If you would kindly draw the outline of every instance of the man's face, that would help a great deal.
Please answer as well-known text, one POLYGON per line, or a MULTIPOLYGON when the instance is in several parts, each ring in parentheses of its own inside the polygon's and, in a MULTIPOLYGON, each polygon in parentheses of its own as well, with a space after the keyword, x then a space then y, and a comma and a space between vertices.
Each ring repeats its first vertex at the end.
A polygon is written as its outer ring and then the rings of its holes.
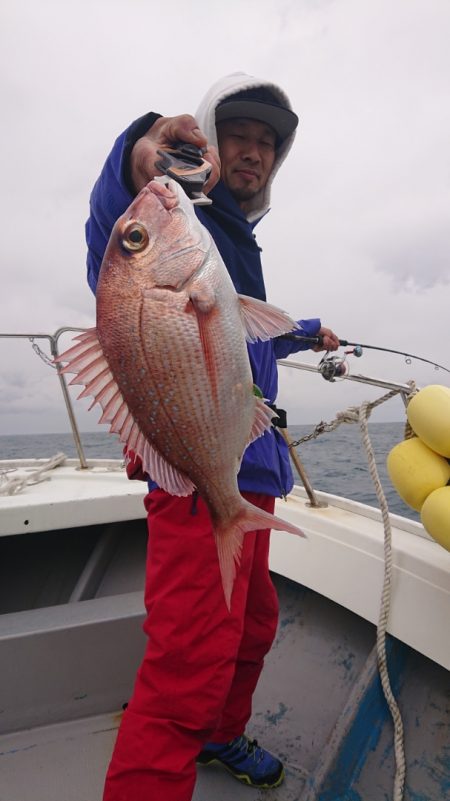
POLYGON ((275 158, 275 151, 276 135, 274 129, 262 122, 245 118, 237 118, 218 122, 217 129, 219 152, 221 163, 221 178, 241 207, 245 211, 249 201, 265 186, 272 170, 275 158))

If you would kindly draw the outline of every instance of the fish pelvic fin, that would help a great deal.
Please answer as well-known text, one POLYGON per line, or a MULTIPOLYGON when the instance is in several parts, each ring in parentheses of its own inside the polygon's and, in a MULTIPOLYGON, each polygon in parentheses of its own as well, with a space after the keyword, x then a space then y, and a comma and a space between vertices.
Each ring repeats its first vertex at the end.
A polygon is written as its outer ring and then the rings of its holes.
POLYGON ((242 499, 242 503, 235 517, 229 522, 214 529, 214 533, 218 555, 223 588, 226 604, 229 611, 231 610, 231 598, 238 568, 240 564, 245 532, 272 529, 288 532, 302 537, 306 537, 303 531, 296 526, 270 513, 265 511, 242 499))
POLYGON ((238 295, 241 315, 247 341, 254 342, 258 339, 264 341, 299 328, 298 324, 287 313, 275 306, 264 301, 253 298, 243 295, 238 295))
POLYGON ((266 404, 262 398, 255 398, 255 415, 249 439, 247 445, 265 433, 265 431, 271 428, 273 419, 277 417, 276 413, 268 406, 266 404))

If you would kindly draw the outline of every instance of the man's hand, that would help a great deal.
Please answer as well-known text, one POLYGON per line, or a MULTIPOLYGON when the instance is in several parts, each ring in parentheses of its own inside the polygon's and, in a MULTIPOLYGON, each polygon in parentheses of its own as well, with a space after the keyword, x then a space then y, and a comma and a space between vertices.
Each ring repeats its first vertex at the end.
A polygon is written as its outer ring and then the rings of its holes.
POLYGON ((137 140, 132 150, 130 159, 131 175, 136 192, 140 191, 151 180, 157 175, 163 174, 154 166, 160 158, 157 152, 162 146, 172 146, 175 142, 180 141, 195 145, 200 148, 206 148, 203 157, 211 164, 212 168, 209 178, 203 190, 206 195, 214 187, 220 177, 220 162, 218 151, 213 146, 209 147, 205 136, 200 130, 194 117, 186 114, 174 117, 163 117, 158 119, 144 136, 137 140))
POLYGON ((325 351, 333 351, 337 350, 340 344, 338 338, 331 329, 321 327, 317 334, 323 338, 323 344, 314 346, 312 350, 316 352, 325 351))

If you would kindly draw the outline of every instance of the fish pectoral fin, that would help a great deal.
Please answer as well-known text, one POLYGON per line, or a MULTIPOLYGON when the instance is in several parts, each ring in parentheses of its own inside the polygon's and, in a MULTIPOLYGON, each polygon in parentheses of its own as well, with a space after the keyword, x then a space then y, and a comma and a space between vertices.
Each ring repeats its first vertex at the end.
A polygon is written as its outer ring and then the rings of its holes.
POLYGON ((145 441, 139 454, 143 464, 144 470, 160 487, 171 495, 182 496, 188 496, 194 491, 195 487, 192 481, 163 457, 158 450, 147 441, 145 441))
POLYGON ((238 295, 240 307, 241 316, 247 340, 253 342, 259 339, 264 341, 299 328, 298 324, 285 312, 277 307, 257 299, 242 295, 238 295))

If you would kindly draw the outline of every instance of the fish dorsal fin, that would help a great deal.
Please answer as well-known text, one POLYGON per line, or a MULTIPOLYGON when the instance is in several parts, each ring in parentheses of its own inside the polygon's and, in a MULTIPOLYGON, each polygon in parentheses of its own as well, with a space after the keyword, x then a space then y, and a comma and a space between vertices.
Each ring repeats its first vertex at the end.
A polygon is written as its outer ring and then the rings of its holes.
POLYGON ((191 480, 167 462, 161 454, 146 440, 141 457, 144 469, 160 487, 170 494, 178 496, 188 496, 194 491, 195 487, 191 480))
POLYGON ((61 369, 61 373, 76 373, 69 385, 81 384, 85 387, 78 397, 94 397, 91 407, 98 403, 103 411, 99 423, 110 423, 110 433, 116 433, 120 440, 141 459, 144 471, 163 489, 172 495, 185 496, 191 494, 195 488, 190 479, 168 463, 154 447, 148 442, 131 412, 110 369, 94 328, 74 338, 78 343, 58 356, 54 361, 67 364, 61 369))
POLYGON ((241 315, 246 335, 247 341, 254 342, 259 339, 264 341, 299 328, 298 324, 285 312, 277 307, 257 299, 242 295, 238 295, 241 315))

